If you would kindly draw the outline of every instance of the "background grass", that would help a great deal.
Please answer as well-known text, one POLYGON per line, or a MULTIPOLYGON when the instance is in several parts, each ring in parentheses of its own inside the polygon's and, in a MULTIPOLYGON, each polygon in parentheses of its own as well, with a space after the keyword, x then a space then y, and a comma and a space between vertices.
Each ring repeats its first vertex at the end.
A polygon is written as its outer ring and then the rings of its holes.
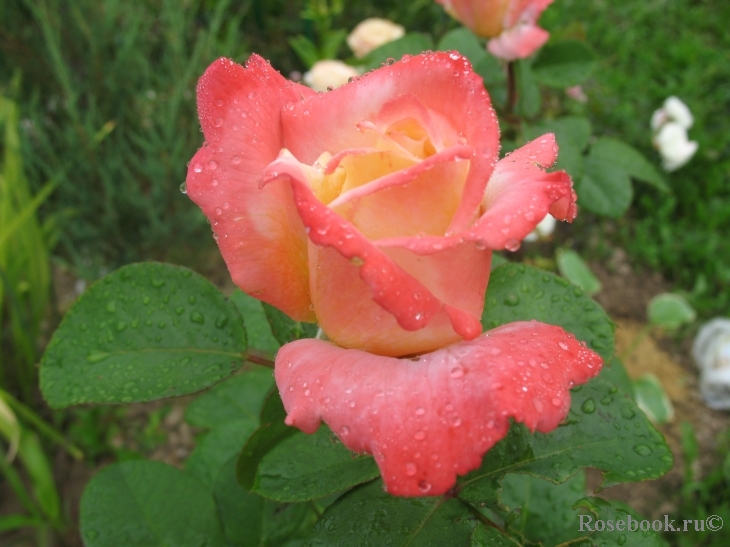
MULTIPOLYGON (((59 178, 58 187, 41 213, 65 219, 58 254, 88 279, 129 261, 165 257, 170 249, 208 249, 213 246, 205 220, 194 205, 177 190, 185 176, 186 164, 202 141, 195 113, 194 89, 197 78, 214 58, 224 55, 242 62, 252 50, 261 53, 285 74, 305 69, 286 43, 289 38, 300 33, 314 39, 312 24, 299 18, 304 0, 183 0, 76 0, 8 0, 0 5, 0 82, 8 82, 13 71, 20 71, 24 81, 18 99, 23 115, 23 149, 31 187, 38 190, 47 179, 59 178)), ((652 112, 670 95, 677 95, 689 105, 697 119, 689 137, 700 142, 699 152, 689 165, 668 176, 674 194, 667 198, 639 185, 630 216, 615 223, 599 222, 588 214, 582 215, 574 233, 579 240, 585 234, 626 247, 639 263, 658 269, 692 294, 694 304, 706 315, 730 312, 730 158, 730 37, 725 28, 730 16, 730 4, 722 0, 558 0, 543 14, 542 24, 557 36, 584 35, 603 61, 585 88, 590 98, 587 110, 597 134, 619 136, 657 161, 648 124, 652 112)), ((347 4, 334 26, 349 29, 368 16, 386 16, 412 30, 441 35, 455 25, 432 0, 374 0, 347 4)), ((340 57, 351 55, 343 44, 340 57)))

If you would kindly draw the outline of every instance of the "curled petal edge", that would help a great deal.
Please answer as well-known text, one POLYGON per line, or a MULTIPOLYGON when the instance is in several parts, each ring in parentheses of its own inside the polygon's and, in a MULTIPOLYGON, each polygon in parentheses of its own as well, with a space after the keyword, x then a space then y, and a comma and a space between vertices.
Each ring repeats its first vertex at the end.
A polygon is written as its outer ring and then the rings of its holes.
POLYGON ((598 374, 602 364, 601 358, 561 328, 532 321, 508 324, 488 332, 472 341, 459 343, 413 359, 376 356, 359 350, 343 349, 325 341, 309 339, 296 341, 282 347, 277 356, 275 368, 276 381, 287 413, 286 423, 312 434, 324 420, 350 450, 373 454, 389 493, 401 496, 441 495, 453 487, 457 477, 478 468, 485 453, 507 434, 511 418, 545 434, 557 427, 570 408, 570 388, 598 374))

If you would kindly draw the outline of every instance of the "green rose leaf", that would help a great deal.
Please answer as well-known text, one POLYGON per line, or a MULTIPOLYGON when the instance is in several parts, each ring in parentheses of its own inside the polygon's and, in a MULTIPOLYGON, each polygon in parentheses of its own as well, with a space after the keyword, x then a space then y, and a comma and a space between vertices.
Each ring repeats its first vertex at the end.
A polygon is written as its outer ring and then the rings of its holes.
POLYGON ((469 508, 457 499, 449 497, 435 497, 401 498, 385 493, 380 479, 367 484, 354 488, 326 509, 305 544, 308 547, 337 545, 341 547, 383 546, 396 547, 468 547, 475 520, 469 508))
POLYGON ((199 482, 182 471, 158 461, 140 460, 115 464, 101 470, 86 487, 80 504, 80 525, 85 547, 201 547, 224 547, 225 543, 213 497, 199 482))
POLYGON ((260 417, 260 426, 249 438, 240 454, 237 464, 237 480, 246 490, 251 490, 254 486, 259 465, 266 454, 285 439, 300 431, 285 424, 286 412, 278 392, 274 389, 267 397, 263 405, 260 417))
POLYGON ((613 385, 598 377, 588 383, 573 389, 570 412, 563 424, 549 434, 535 433, 529 441, 529 446, 525 449, 520 438, 524 435, 529 436, 526 428, 520 424, 513 424, 510 434, 513 445, 519 439, 519 451, 505 450, 506 455, 514 454, 513 461, 491 459, 488 453, 479 469, 465 476, 461 482, 464 493, 469 491, 469 498, 463 498, 473 504, 493 503, 493 493, 487 492, 506 473, 526 473, 558 483, 565 482, 581 468, 593 467, 602 472, 604 481, 601 486, 605 488, 622 483, 658 478, 671 469, 673 460, 670 450, 661 434, 657 432, 632 399, 613 385), (480 488, 487 495, 486 500, 479 499, 480 488))
POLYGON ((501 482, 503 490, 500 496, 502 503, 513 509, 521 508, 509 525, 509 529, 520 537, 535 543, 540 542, 547 546, 553 546, 578 537, 579 523, 578 512, 572 507, 577 501, 585 496, 586 490, 585 473, 580 472, 561 484, 557 485, 545 480, 524 474, 507 474, 501 482))
POLYGON ((237 456, 258 425, 247 420, 229 421, 197 439, 195 448, 186 461, 185 466, 186 471, 200 480, 207 485, 212 486, 216 480, 223 465, 231 458, 237 456))
POLYGON ((585 294, 583 290, 570 284, 568 280, 534 267, 510 263, 495 269, 491 274, 482 321, 487 330, 510 322, 535 320, 559 326, 570 332, 600 354, 606 362, 613 354, 614 343, 613 324, 601 307, 585 294))
POLYGON ((259 426, 259 417, 263 403, 274 384, 271 369, 255 366, 255 368, 233 376, 195 399, 187 408, 185 415, 186 421, 191 425, 204 428, 215 428, 232 421, 246 421, 259 426))
POLYGON ((230 298, 239 311, 244 320, 247 335, 249 351, 256 350, 261 351, 270 356, 274 355, 281 345, 273 335, 271 329, 267 315, 265 314, 262 302, 248 295, 239 289, 235 289, 230 298))
POLYGON ((649 321, 653 326, 661 327, 672 330, 692 322, 696 319, 697 315, 695 311, 682 295, 668 293, 664 293, 655 296, 651 299, 648 305, 647 310, 649 321))
POLYGON ((614 385, 623 393, 633 399, 633 384, 631 379, 628 374, 624 365, 617 357, 613 357, 610 362, 605 363, 598 377, 614 385))
POLYGON ((596 65, 596 56, 586 43, 578 40, 566 40, 558 42, 550 43, 541 49, 533 65, 534 74, 536 79, 543 84, 560 89, 580 84, 590 76, 596 65))
POLYGON ((459 499, 469 503, 476 507, 487 507, 502 511, 509 509, 500 502, 499 496, 501 489, 500 481, 506 469, 512 468, 520 462, 533 457, 530 446, 532 435, 524 425, 517 423, 512 423, 507 435, 487 452, 482 462, 481 470, 483 478, 475 481, 469 480, 469 475, 460 480, 459 499))
MULTIPOLYGON (((586 547, 594 545, 615 545, 631 547, 664 547, 666 544, 660 535, 649 526, 648 531, 640 528, 643 518, 629 512, 622 508, 615 506, 610 502, 600 498, 586 497, 576 503, 576 508, 586 508, 588 514, 584 514, 577 528, 584 534, 582 538, 567 543, 565 547, 586 547), (603 520, 603 526, 599 525, 604 530, 597 530, 596 521, 603 520), (609 521, 613 526, 608 525, 609 521)), ((666 521, 661 520, 663 527, 666 521)), ((676 522, 674 528, 679 526, 676 522)))
POLYGON ((246 336, 238 310, 208 281, 186 268, 158 263, 140 263, 123 267, 93 284, 67 313, 51 341, 41 362, 40 381, 42 393, 51 407, 58 408, 85 403, 122 403, 146 401, 196 392, 224 379, 241 366, 246 348, 246 336))
POLYGON ((263 309, 271 328, 273 335, 281 345, 303 338, 312 338, 316 336, 317 330, 317 325, 312 323, 297 322, 276 308, 263 302, 263 309))
POLYGON ((473 531, 471 539, 470 547, 522 547, 522 544, 513 538, 506 536, 494 527, 479 524, 473 531))
POLYGON ((381 64, 386 62, 390 59, 399 60, 405 55, 416 55, 428 50, 434 50, 434 45, 431 36, 425 33, 409 32, 403 37, 383 45, 369 53, 365 58, 361 60, 365 65, 367 70, 378 68, 381 64))
POLYGON ((273 502, 246 490, 236 480, 236 456, 227 461, 218 476, 214 488, 214 497, 223 526, 225 536, 231 546, 242 547, 251 547, 289 545, 288 541, 305 539, 317 517, 309 503, 291 504, 282 504, 273 502))
POLYGON ((596 214, 612 217, 620 217, 627 211, 633 198, 633 187, 629 175, 625 169, 605 156, 595 153, 592 147, 589 155, 584 158, 584 175, 576 183, 576 190, 579 205, 596 214))
POLYGON ((633 386, 636 403, 648 417, 655 423, 667 423, 674 417, 674 409, 669 398, 663 388, 658 378, 652 374, 645 374, 633 381, 633 386))
POLYGON ((322 425, 314 434, 310 435, 299 432, 283 440, 265 455, 258 467, 254 485, 252 490, 268 498, 283 501, 302 501, 319 498, 332 494, 373 479, 380 475, 378 468, 371 456, 358 455, 345 448, 326 426, 322 425))
POLYGON ((270 369, 256 367, 252 369, 232 377, 197 398, 188 406, 185 417, 188 423, 194 426, 213 429, 197 440, 195 449, 186 462, 186 470, 211 486, 225 462, 232 457, 237 455, 252 434, 260 425, 259 416, 262 405, 274 382, 270 369))
POLYGON ((559 249, 557 253, 556 260, 561 275, 569 280, 570 282, 584 290, 587 294, 592 295, 601 291, 602 285, 579 254, 574 251, 567 249, 559 249))
POLYGON ((591 152, 592 155, 606 162, 615 164, 625 170, 631 177, 651 185, 663 192, 667 193, 671 191, 664 178, 654 166, 636 149, 624 142, 618 139, 606 137, 600 137, 593 145, 591 152))
POLYGON ((565 423, 549 434, 535 433, 531 446, 534 458, 520 463, 517 470, 558 482, 564 482, 580 468, 594 467, 603 473, 602 489, 622 483, 658 478, 670 470, 673 462, 672 454, 663 437, 652 425, 630 396, 623 393, 615 386, 598 378, 586 384, 573 389, 571 409, 565 423))

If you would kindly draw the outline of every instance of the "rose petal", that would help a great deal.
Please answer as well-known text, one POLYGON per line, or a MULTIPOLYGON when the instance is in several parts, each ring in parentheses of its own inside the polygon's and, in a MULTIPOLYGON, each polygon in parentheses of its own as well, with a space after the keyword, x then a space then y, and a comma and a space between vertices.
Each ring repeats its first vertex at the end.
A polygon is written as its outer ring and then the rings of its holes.
MULTIPOLYGON (((399 236, 415 236, 421 234, 442 235, 446 232, 459 205, 469 163, 456 161, 471 158, 472 148, 465 145, 456 145, 431 156, 420 162, 353 189, 331 202, 329 206, 355 225, 370 240, 399 236)), ((383 162, 393 161, 391 157, 384 157, 383 162)), ((361 159, 375 163, 371 157, 361 159)))
POLYGON ((532 24, 536 23, 542 13, 554 0, 510 0, 509 7, 505 15, 504 22, 505 28, 510 28, 515 26, 520 23, 527 23, 532 24))
MULTIPOLYGON (((360 269, 360 276, 372 288, 374 301, 395 316, 400 326, 406 330, 416 330, 424 327, 440 308, 440 303, 420 282, 404 271, 380 251, 351 224, 319 201, 308 186, 306 175, 294 162, 284 160, 271 163, 264 176, 264 182, 268 187, 272 181, 280 179, 288 180, 293 193, 294 202, 304 224, 308 229, 309 240, 320 246, 334 247, 339 254, 348 259, 360 269)), ((318 312, 319 321, 325 320, 318 312)))
POLYGON ((483 216, 467 231, 452 237, 390 238, 377 241, 380 248, 401 247, 418 254, 428 255, 469 241, 484 249, 516 249, 522 239, 533 230, 548 212, 560 220, 571 222, 577 214, 576 195, 572 188, 572 181, 565 171, 545 173, 545 169, 554 165, 558 151, 554 134, 546 134, 516 150, 499 161, 483 195, 483 216))
MULTIPOLYGON (((310 246, 310 266, 318 275, 312 276, 311 291, 316 312, 323 330, 332 341, 343 347, 355 347, 378 355, 399 356, 430 351, 461 340, 460 336, 456 333, 446 310, 440 307, 422 328, 414 330, 406 330, 398 324, 396 317, 374 300, 374 291, 371 284, 363 280, 360 268, 333 248, 312 244, 310 246)), ((435 298, 426 291, 403 292, 399 287, 393 290, 402 295, 418 294, 418 298, 435 298)), ((479 324, 478 332, 482 330, 479 324)))
POLYGON ((198 85, 198 111, 207 144, 198 151, 190 163, 186 182, 188 194, 210 220, 233 280, 242 290, 277 307, 297 320, 314 321, 310 298, 306 252, 307 242, 304 227, 295 208, 290 188, 284 185, 259 188, 258 183, 266 166, 277 157, 283 143, 280 114, 283 105, 314 93, 307 88, 288 82, 260 57, 253 55, 245 68, 227 59, 221 59, 212 64, 201 78, 198 85))
POLYGON ((483 206, 484 213, 468 234, 483 242, 488 247, 495 250, 506 248, 513 250, 526 235, 530 233, 549 211, 557 219, 571 222, 577 214, 576 197, 570 177, 563 171, 548 173, 544 171, 555 163, 558 151, 554 134, 546 134, 516 150, 499 161, 485 191, 483 206))
POLYGON ((437 3, 442 5, 450 15, 472 30, 478 36, 490 37, 498 35, 502 31, 504 19, 506 11, 509 6, 509 1, 499 0, 436 0, 437 3))
POLYGON ((389 493, 405 496, 438 495, 445 493, 455 484, 456 477, 479 467, 484 453, 506 435, 511 417, 533 430, 549 433, 567 414, 570 403, 569 388, 596 375, 601 367, 601 358, 559 327, 533 322, 519 322, 495 329, 470 342, 464 342, 412 359, 399 359, 374 355, 357 350, 346 350, 324 341, 310 339, 297 341, 284 346, 277 354, 275 376, 288 415, 286 422, 308 433, 315 432, 321 420, 328 424, 347 447, 354 451, 374 454, 389 493))
POLYGON ((550 36, 548 32, 538 26, 529 24, 519 24, 504 31, 497 37, 489 40, 487 47, 488 51, 493 55, 507 61, 512 61, 526 58, 530 56, 547 42, 550 36))
POLYGON ((346 149, 372 147, 377 136, 373 131, 360 131, 362 121, 375 122, 384 106, 399 97, 415 95, 424 108, 438 113, 460 130, 466 143, 474 148, 475 153, 471 160, 462 200, 450 227, 451 231, 461 231, 471 223, 482 199, 485 186, 498 157, 499 133, 497 121, 481 77, 474 73, 467 59, 456 53, 438 52, 409 57, 386 68, 374 71, 333 91, 308 98, 285 109, 282 116, 286 148, 302 163, 312 165, 323 152, 336 153, 346 149))

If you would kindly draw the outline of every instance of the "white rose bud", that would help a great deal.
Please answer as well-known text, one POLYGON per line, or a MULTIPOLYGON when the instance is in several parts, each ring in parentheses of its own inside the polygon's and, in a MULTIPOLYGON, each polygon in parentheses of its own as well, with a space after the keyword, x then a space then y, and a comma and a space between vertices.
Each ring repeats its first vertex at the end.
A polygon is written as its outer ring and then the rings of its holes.
POLYGON ((404 36, 406 30, 400 25, 398 25, 387 19, 375 18, 370 18, 359 23, 347 37, 347 43, 357 58, 362 58, 375 49, 381 46, 404 36))
POLYGON ((356 69, 338 60, 322 60, 314 64, 310 71, 306 72, 303 77, 304 82, 310 87, 317 91, 325 91, 329 88, 337 88, 347 83, 350 78, 358 77, 359 73, 356 69))
POLYGON ((698 142, 688 140, 686 128, 677 122, 668 122, 663 125, 655 136, 654 142, 658 149, 662 157, 663 168, 668 172, 675 171, 687 163, 696 152, 698 148, 698 142))

